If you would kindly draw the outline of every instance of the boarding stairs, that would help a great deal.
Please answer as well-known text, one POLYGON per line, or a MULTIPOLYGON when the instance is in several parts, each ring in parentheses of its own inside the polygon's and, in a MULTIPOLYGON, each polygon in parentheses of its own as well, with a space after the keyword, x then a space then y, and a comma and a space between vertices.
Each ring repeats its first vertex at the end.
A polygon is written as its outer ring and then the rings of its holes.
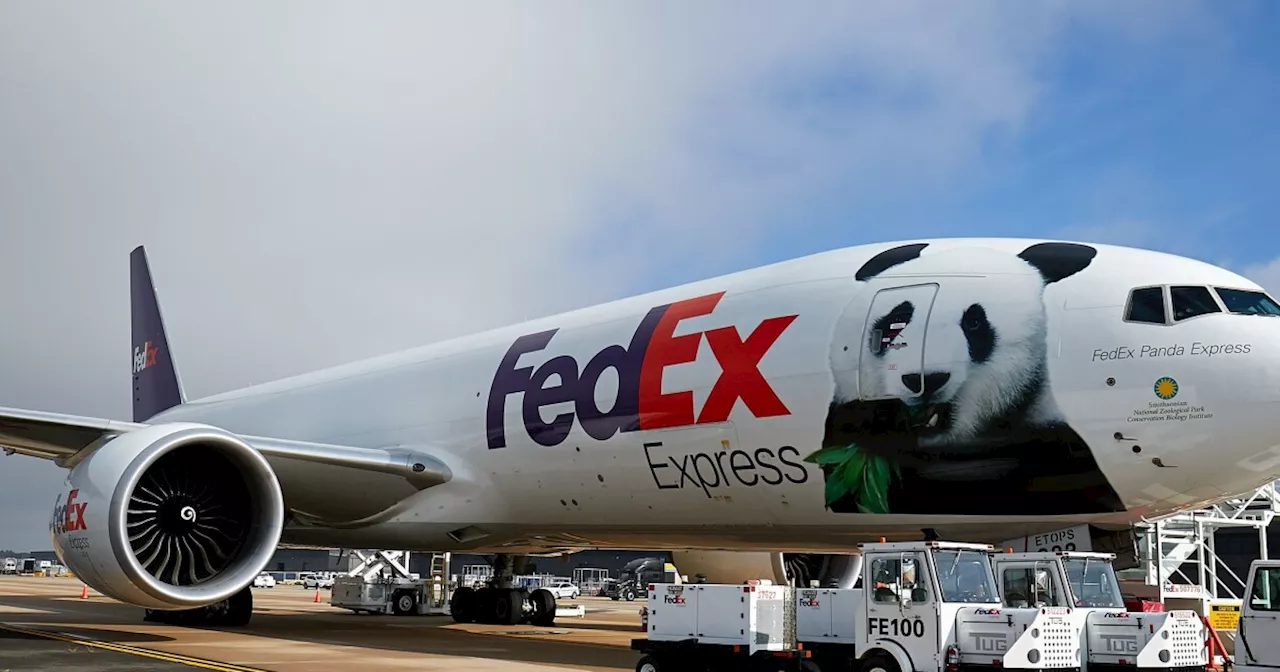
MULTIPOLYGON (((1216 532, 1223 529, 1251 528, 1257 531, 1261 558, 1267 558, 1266 531, 1280 511, 1280 494, 1274 481, 1253 492, 1234 497, 1205 508, 1150 520, 1136 527, 1140 565, 1139 575, 1147 586, 1153 587, 1156 599, 1173 609, 1193 609, 1212 620, 1215 609, 1229 609, 1241 605, 1247 577, 1238 574, 1222 561, 1216 550, 1216 532)), ((1234 649, 1234 627, 1218 627, 1218 634, 1234 649)), ((1118 574, 1137 578, 1129 570, 1118 574)))

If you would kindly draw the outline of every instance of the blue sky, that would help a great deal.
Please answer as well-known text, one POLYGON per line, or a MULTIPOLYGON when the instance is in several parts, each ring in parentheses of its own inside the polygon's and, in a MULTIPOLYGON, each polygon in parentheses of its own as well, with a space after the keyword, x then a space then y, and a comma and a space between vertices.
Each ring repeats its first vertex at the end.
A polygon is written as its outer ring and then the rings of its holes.
MULTIPOLYGON (((1141 246, 1192 256, 1243 271, 1280 292, 1280 268, 1263 268, 1280 256, 1280 228, 1275 221, 1280 195, 1275 186, 1280 170, 1280 40, 1280 4, 1263 2, 1201 3, 1167 3, 1177 11, 1163 15, 1158 6, 1117 3, 1127 25, 1082 21, 1063 26, 1030 59, 1018 65, 1033 92, 1024 110, 970 130, 973 147, 945 171, 923 165, 894 166, 895 179, 852 179, 853 187, 842 186, 838 169, 824 176, 831 184, 809 184, 804 196, 771 213, 750 253, 738 256, 727 267, 742 267, 836 247, 902 237, 973 235, 1062 237, 1141 246)), ((797 124, 816 109, 816 116, 856 118, 860 110, 877 106, 910 114, 933 103, 928 92, 889 102, 877 87, 837 69, 835 73, 809 71, 796 80, 777 82, 779 118, 797 124)), ((744 167, 738 163, 751 154, 724 152, 731 170, 768 172, 769 166, 744 167)), ((837 166, 859 171, 857 156, 837 166)))
MULTIPOLYGON (((1280 292, 1280 229, 1273 226, 1280 147, 1280 5, 1273 1, 1105 0, 812 0, 801 4, 750 0, 643 0, 608 3, 348 3, 320 0, 195 5, 120 1, 102 7, 17 0, 0 3, 0 247, 0 285, 11 287, 0 337, 0 405, 126 419, 130 415, 128 253, 145 243, 188 395, 199 397, 769 262, 857 243, 934 236, 1045 236, 1153 247, 1227 265, 1280 292)), ((0 547, 47 548, 45 520, 65 474, 40 460, 0 457, 0 547)))

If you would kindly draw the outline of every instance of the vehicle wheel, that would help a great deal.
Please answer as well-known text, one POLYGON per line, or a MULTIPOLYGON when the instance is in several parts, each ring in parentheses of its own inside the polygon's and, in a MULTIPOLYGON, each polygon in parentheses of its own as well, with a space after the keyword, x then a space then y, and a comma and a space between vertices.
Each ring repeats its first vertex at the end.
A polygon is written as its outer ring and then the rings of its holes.
POLYGON ((875 654, 864 659, 861 663, 860 668, 860 672, 901 672, 895 660, 890 656, 883 654, 875 654))
POLYGON ((533 614, 530 621, 534 626, 548 627, 554 625, 556 614, 556 596, 550 591, 544 589, 534 590, 529 599, 533 607, 533 614))
POLYGON ((461 587, 454 591, 450 600, 450 613, 455 623, 473 623, 476 619, 477 596, 473 588, 461 587))
POLYGON ((393 598, 393 614, 400 616, 410 615, 413 611, 416 604, 416 599, 413 593, 405 591, 396 593, 393 598))
POLYGON ((635 591, 631 588, 627 588, 624 593, 623 598, 627 601, 634 601, 636 597, 635 591))
POLYGON ((645 655, 636 663, 635 672, 666 672, 666 666, 660 663, 658 659, 650 655, 645 655))
POLYGON ((523 596, 521 591, 513 589, 500 590, 495 596, 493 604, 494 610, 495 624, 510 625, 518 625, 523 616, 523 596))

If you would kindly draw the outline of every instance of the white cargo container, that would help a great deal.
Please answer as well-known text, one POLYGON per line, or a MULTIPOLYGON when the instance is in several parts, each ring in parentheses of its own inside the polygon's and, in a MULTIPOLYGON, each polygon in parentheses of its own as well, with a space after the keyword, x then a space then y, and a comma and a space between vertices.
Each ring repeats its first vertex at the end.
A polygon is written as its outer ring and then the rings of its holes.
POLYGON ((646 637, 633 640, 632 648, 644 654, 635 669, 640 672, 661 672, 690 669, 731 670, 783 670, 789 665, 795 670, 816 670, 812 663, 803 658, 807 653, 796 648, 793 594, 791 587, 771 585, 767 582, 754 582, 746 585, 706 584, 649 584, 647 598, 646 637))

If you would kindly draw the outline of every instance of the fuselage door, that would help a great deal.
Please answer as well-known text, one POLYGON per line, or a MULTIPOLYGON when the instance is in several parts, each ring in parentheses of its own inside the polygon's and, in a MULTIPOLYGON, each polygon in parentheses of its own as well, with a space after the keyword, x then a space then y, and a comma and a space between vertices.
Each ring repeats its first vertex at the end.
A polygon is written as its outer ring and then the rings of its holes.
POLYGON ((939 286, 931 283, 878 290, 874 297, 866 322, 864 347, 859 368, 859 397, 864 400, 919 397, 925 389, 924 370, 925 340, 929 317, 939 286))

